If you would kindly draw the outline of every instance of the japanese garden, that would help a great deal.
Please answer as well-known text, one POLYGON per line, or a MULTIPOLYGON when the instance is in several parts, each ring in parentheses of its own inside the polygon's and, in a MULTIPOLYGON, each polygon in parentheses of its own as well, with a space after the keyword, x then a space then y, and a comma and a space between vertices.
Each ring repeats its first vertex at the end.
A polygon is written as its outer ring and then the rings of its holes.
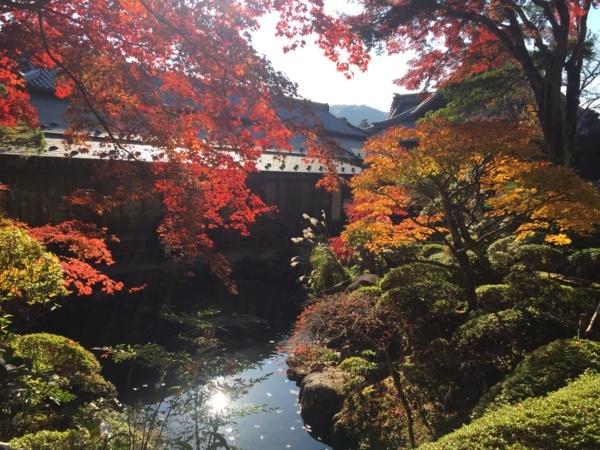
POLYGON ((15 449, 336 449, 597 449, 600 443, 600 52, 589 15, 597 13, 597 0, 355 0, 350 7, 323 0, 0 0, 0 448, 15 449), (298 85, 255 49, 253 39, 266 17, 276 18, 275 32, 290 54, 313 42, 344 78, 366 70, 373 55, 410 55, 403 74, 389 67, 390 78, 410 93, 395 94, 386 120, 356 126, 333 115, 328 105, 301 97, 298 85))

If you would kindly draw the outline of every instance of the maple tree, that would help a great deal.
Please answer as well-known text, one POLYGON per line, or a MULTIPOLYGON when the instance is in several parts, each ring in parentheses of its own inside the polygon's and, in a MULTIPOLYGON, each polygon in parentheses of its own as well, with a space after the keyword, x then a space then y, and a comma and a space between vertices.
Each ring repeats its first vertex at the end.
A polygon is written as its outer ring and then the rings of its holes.
POLYGON ((410 70, 396 82, 410 89, 442 85, 468 78, 473 75, 511 63, 518 65, 534 94, 538 120, 544 134, 546 155, 551 162, 568 166, 573 151, 582 84, 581 76, 585 58, 589 56, 588 13, 599 4, 596 0, 400 0, 395 1, 363 0, 355 2, 363 8, 357 13, 336 15, 328 13, 322 0, 297 0, 279 3, 282 11, 279 26, 280 35, 291 38, 290 48, 304 44, 308 34, 317 33, 317 42, 342 71, 349 72, 350 64, 364 70, 368 61, 367 49, 385 50, 391 54, 409 51, 414 53, 410 70))
POLYGON ((355 200, 348 210, 349 222, 342 236, 349 245, 363 245, 373 252, 398 249, 406 243, 430 240, 440 240, 454 257, 470 309, 477 309, 476 284, 474 269, 475 259, 485 259, 484 247, 500 237, 513 234, 520 238, 539 232, 543 233, 547 242, 556 245, 570 244, 569 232, 590 234, 600 222, 600 197, 592 186, 583 181, 570 169, 536 160, 540 152, 531 139, 534 135, 529 127, 515 125, 504 121, 468 122, 458 125, 437 118, 419 122, 415 128, 395 128, 371 139, 366 146, 368 168, 351 181, 355 200))
POLYGON ((111 294, 124 288, 124 284, 112 279, 100 271, 98 267, 110 265, 114 263, 106 242, 112 238, 93 225, 74 221, 29 228, 25 224, 6 219, 0 219, 0 297, 0 301, 5 300, 20 299, 30 304, 47 302, 70 292, 66 289, 71 289, 78 295, 90 295, 94 287, 99 287, 103 292, 111 294))
MULTIPOLYGON (((224 278, 229 271, 222 257, 217 256, 208 232, 217 227, 230 227, 247 234, 249 224, 268 209, 259 197, 251 193, 245 185, 248 174, 257 171, 256 161, 265 149, 289 149, 289 140, 298 132, 307 137, 307 157, 324 159, 323 167, 333 172, 331 141, 324 140, 312 121, 290 123, 280 113, 288 96, 294 96, 297 88, 253 49, 251 32, 259 27, 257 19, 272 8, 268 2, 228 0, 210 1, 150 0, 44 1, 0 0, 0 128, 11 131, 21 128, 36 129, 39 125, 19 70, 24 60, 33 67, 53 71, 57 97, 68 99, 66 145, 80 153, 92 153, 89 142, 100 139, 103 147, 96 156, 109 160, 126 160, 128 165, 103 165, 101 174, 136 186, 130 189, 118 188, 112 195, 100 195, 90 191, 78 191, 70 201, 91 206, 98 215, 125 202, 155 195, 163 201, 164 219, 158 230, 170 256, 188 260, 202 255, 210 259, 217 274, 224 278)), ((327 187, 337 187, 336 182, 326 178, 322 183, 327 187)))

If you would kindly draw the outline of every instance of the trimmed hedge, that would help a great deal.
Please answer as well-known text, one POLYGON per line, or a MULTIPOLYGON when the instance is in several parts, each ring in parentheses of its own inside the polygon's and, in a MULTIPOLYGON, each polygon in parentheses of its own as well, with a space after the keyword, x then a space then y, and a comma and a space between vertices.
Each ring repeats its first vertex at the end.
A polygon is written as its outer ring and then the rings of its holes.
POLYGON ((409 285, 420 284, 440 283, 449 282, 453 279, 449 271, 443 268, 425 263, 411 263, 390 270, 381 280, 380 287, 382 291, 388 291, 397 288, 404 288, 409 285))
POLYGON ((518 360, 526 353, 557 339, 569 337, 568 332, 559 320, 548 314, 532 308, 525 308, 521 309, 513 309, 477 315, 458 328, 453 337, 459 351, 470 357, 485 354, 493 354, 503 359, 505 363, 509 365, 518 360))
POLYGON ((15 353, 20 356, 31 358, 34 370, 58 376, 57 382, 61 388, 66 389, 75 388, 76 390, 92 394, 112 397, 116 395, 116 388, 101 376, 101 367, 95 356, 76 342, 63 336, 46 333, 36 333, 17 337, 14 345, 15 353))
POLYGON ((525 400, 522 404, 510 405, 489 413, 456 431, 445 436, 436 442, 422 445, 419 450, 493 450, 497 449, 530 450, 550 449, 559 450, 590 450, 600 448, 600 375, 596 373, 587 373, 567 386, 545 397, 525 400))
POLYGON ((539 348, 530 354, 517 366, 515 370, 502 381, 491 388, 481 399, 479 403, 474 409, 472 417, 476 418, 491 410, 502 406, 516 404, 527 398, 539 397, 566 386, 571 381, 582 374, 589 368, 600 372, 600 343, 593 341, 568 339, 566 340, 558 340, 539 348))

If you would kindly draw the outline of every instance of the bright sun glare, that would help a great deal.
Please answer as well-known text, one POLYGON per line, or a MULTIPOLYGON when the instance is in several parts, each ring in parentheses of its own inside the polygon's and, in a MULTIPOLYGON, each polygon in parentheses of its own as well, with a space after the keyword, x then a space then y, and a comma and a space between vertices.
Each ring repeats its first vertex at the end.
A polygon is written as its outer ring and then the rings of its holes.
POLYGON ((229 406, 230 400, 226 394, 220 391, 215 393, 211 397, 208 402, 209 407, 212 414, 221 414, 229 406))

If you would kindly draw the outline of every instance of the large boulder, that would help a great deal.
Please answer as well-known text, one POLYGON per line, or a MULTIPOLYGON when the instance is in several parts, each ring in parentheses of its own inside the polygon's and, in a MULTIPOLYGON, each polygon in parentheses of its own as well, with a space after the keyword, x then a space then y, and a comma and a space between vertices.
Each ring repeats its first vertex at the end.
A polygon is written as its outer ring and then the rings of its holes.
POLYGON ((302 380, 299 398, 301 409, 301 416, 306 426, 310 433, 315 439, 319 440, 328 445, 332 445, 334 438, 333 430, 334 426, 334 416, 342 409, 344 402, 344 373, 335 369, 327 369, 321 372, 314 372, 307 375, 302 380))

